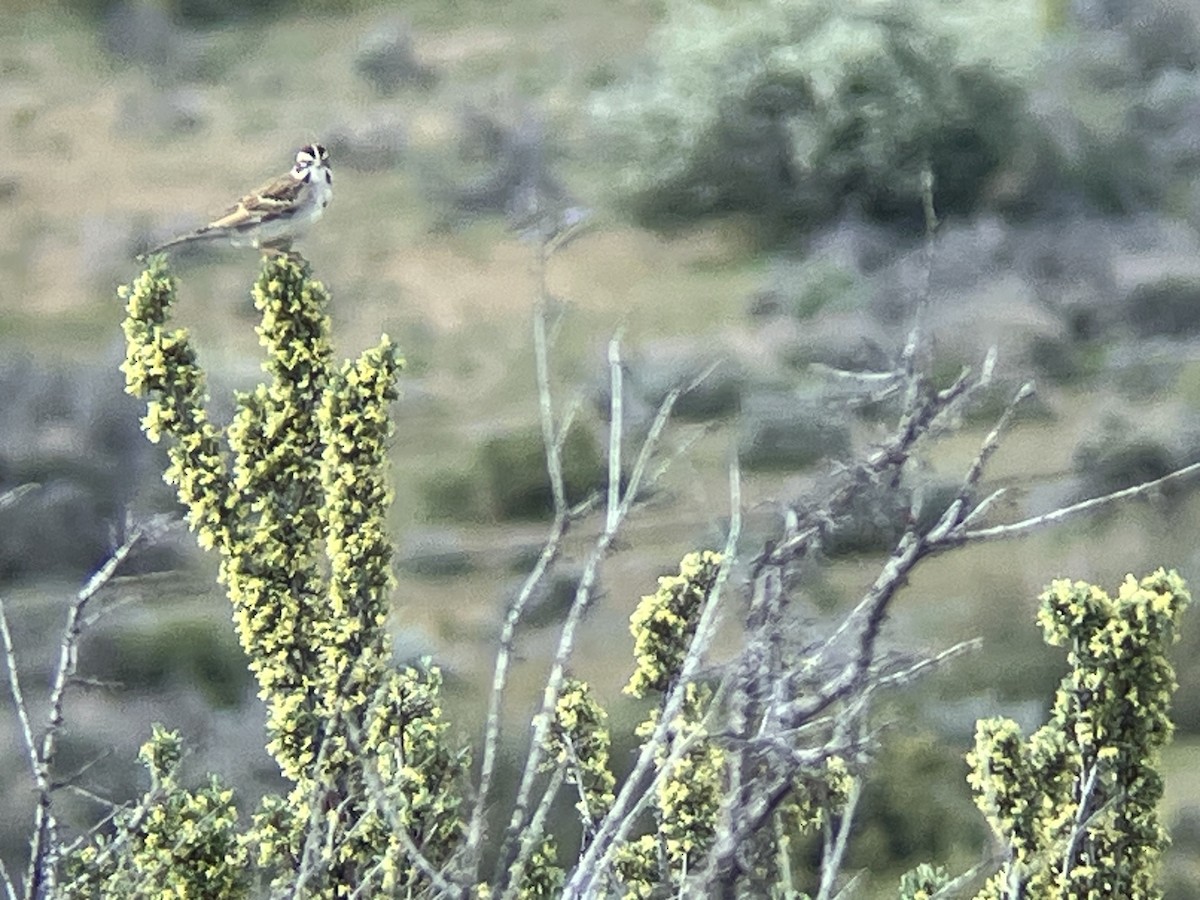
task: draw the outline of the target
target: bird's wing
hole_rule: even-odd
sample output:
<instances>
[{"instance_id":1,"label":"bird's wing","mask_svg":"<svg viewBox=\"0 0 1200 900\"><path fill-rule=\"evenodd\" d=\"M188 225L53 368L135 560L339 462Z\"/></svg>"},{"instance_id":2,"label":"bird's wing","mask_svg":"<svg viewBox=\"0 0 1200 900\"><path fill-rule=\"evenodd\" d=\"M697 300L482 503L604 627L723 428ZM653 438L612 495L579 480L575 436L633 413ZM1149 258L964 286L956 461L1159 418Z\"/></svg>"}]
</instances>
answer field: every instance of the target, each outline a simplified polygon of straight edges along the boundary
<instances>
[{"instance_id":1,"label":"bird's wing","mask_svg":"<svg viewBox=\"0 0 1200 900\"><path fill-rule=\"evenodd\" d=\"M219 218L210 223L207 229L236 229L256 224L293 208L304 183L296 179L290 173L282 176L243 197Z\"/></svg>"}]
</instances>

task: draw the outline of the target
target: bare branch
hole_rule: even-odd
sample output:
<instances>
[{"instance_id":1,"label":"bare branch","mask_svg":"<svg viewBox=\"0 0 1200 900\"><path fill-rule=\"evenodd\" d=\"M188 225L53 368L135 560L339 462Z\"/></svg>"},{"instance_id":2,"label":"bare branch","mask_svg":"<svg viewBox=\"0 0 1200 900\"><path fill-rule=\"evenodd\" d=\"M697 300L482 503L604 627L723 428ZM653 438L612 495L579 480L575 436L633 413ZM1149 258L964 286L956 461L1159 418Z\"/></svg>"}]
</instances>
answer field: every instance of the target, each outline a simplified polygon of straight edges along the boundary
<instances>
[{"instance_id":1,"label":"bare branch","mask_svg":"<svg viewBox=\"0 0 1200 900\"><path fill-rule=\"evenodd\" d=\"M936 668L957 657L980 649L982 642L980 638L973 638L953 645L930 658L922 659L910 666L888 675L883 675L873 681L872 690L897 687L909 684Z\"/></svg>"},{"instance_id":2,"label":"bare branch","mask_svg":"<svg viewBox=\"0 0 1200 900\"><path fill-rule=\"evenodd\" d=\"M513 854L517 852L518 838L525 825L536 777L545 753L545 742L565 676L567 663L574 649L577 631L591 599L600 564L607 555L619 529L628 515L645 482L652 485L653 480L646 478L647 469L681 391L674 388L663 400L633 465L628 483L617 507L617 514L606 516L606 528L596 539L585 562L572 604L564 621L558 646L543 693L541 708L532 721L532 738L510 819L497 863L496 876L502 885L507 885L507 871L515 860ZM610 421L610 429L621 427Z\"/></svg>"},{"instance_id":3,"label":"bare branch","mask_svg":"<svg viewBox=\"0 0 1200 900\"><path fill-rule=\"evenodd\" d=\"M1011 423L1020 404L1025 400L1034 395L1035 391L1032 382L1026 382L1017 392L985 439L979 451L964 477L963 486L959 498L965 500L976 487L988 462L999 447L1000 439Z\"/></svg>"},{"instance_id":4,"label":"bare branch","mask_svg":"<svg viewBox=\"0 0 1200 900\"><path fill-rule=\"evenodd\" d=\"M582 405L580 396L576 394L571 399L567 406L558 429L556 448L560 458L568 435Z\"/></svg>"},{"instance_id":5,"label":"bare branch","mask_svg":"<svg viewBox=\"0 0 1200 900\"><path fill-rule=\"evenodd\" d=\"M69 775L59 778L52 782L51 787L55 790L59 788L70 788L84 794L89 793L78 787L75 782L94 767L112 755L112 749L106 749L79 767ZM111 802L97 797L99 802L105 803L111 806Z\"/></svg>"},{"instance_id":6,"label":"bare branch","mask_svg":"<svg viewBox=\"0 0 1200 900\"><path fill-rule=\"evenodd\" d=\"M165 792L159 787L155 787L135 806L129 809L129 818L120 824L109 841L98 845L97 853L90 863L93 870L103 870L112 858L122 851L132 836L137 833L155 805L163 799ZM115 809L98 822L85 834L60 851L60 855L68 854L92 838L105 825L116 818L125 809ZM62 896L75 896L77 888L73 882L64 887Z\"/></svg>"},{"instance_id":7,"label":"bare branch","mask_svg":"<svg viewBox=\"0 0 1200 900\"><path fill-rule=\"evenodd\" d=\"M563 898L589 898L597 895L599 886L606 877L613 855L651 801L656 798L662 782L671 776L678 761L706 736L703 730L696 730L681 739L675 740L665 758L658 761L654 778L641 790L629 790L628 786L640 783L648 772L641 767L645 746L652 744L656 753L667 741L655 734L644 744L634 771L626 781L617 799L626 808L617 816L609 813L602 822L595 838L582 857L563 894ZM710 706L710 715L715 715L721 704L721 696L717 695ZM604 842L604 853L596 853L601 838ZM611 834L603 830L611 823ZM596 856L599 860L593 864L588 862ZM575 882L582 879L582 883L577 887Z\"/></svg>"},{"instance_id":8,"label":"bare branch","mask_svg":"<svg viewBox=\"0 0 1200 900\"><path fill-rule=\"evenodd\" d=\"M724 586L732 568L741 531L741 492L739 463L735 454L730 463L730 526L720 566L702 610L689 648L672 687L665 698L653 734L643 742L633 770L626 779L611 808L599 825L595 836L582 857L564 893L567 898L590 896L610 864L613 853L662 779L666 778L675 762L682 756L690 742L681 741L674 746L666 761L662 762L651 785L643 789L641 785L654 764L660 748L666 746L669 734L684 703L687 688L697 673L714 633ZM722 685L709 710L719 709L727 683Z\"/></svg>"},{"instance_id":9,"label":"bare branch","mask_svg":"<svg viewBox=\"0 0 1200 900\"><path fill-rule=\"evenodd\" d=\"M790 839L785 830L783 820L778 812L773 819L777 864L779 868L779 885L782 897L792 897L797 895L792 869L790 847Z\"/></svg>"},{"instance_id":10,"label":"bare branch","mask_svg":"<svg viewBox=\"0 0 1200 900\"><path fill-rule=\"evenodd\" d=\"M648 478L646 474L649 464L660 443L663 433L677 402L683 391L679 389L672 389L661 403L632 468L627 486L618 508L619 515L613 524L613 531L623 521L640 494L645 480L647 486L651 486L666 471L660 467Z\"/></svg>"},{"instance_id":11,"label":"bare branch","mask_svg":"<svg viewBox=\"0 0 1200 900\"><path fill-rule=\"evenodd\" d=\"M914 409L918 400L921 380L918 365L924 341L924 322L930 302L935 239L938 223L933 202L933 173L927 161L922 171L922 194L925 229L924 258L921 272L922 280L913 310L911 329L901 355L901 368L907 388L905 404L906 411Z\"/></svg>"},{"instance_id":12,"label":"bare branch","mask_svg":"<svg viewBox=\"0 0 1200 900\"><path fill-rule=\"evenodd\" d=\"M18 900L18 895L14 884L2 860L0 860L0 880L3 883L7 900Z\"/></svg>"},{"instance_id":13,"label":"bare branch","mask_svg":"<svg viewBox=\"0 0 1200 900\"><path fill-rule=\"evenodd\" d=\"M858 892L864 877L863 871L861 870L853 875L842 889L841 888L833 900L853 900L861 896Z\"/></svg>"},{"instance_id":14,"label":"bare branch","mask_svg":"<svg viewBox=\"0 0 1200 900\"><path fill-rule=\"evenodd\" d=\"M971 883L989 871L993 870L999 865L999 861L989 856L978 863L966 872L953 879L933 894L930 900L949 900L953 897L959 896Z\"/></svg>"},{"instance_id":15,"label":"bare branch","mask_svg":"<svg viewBox=\"0 0 1200 900\"><path fill-rule=\"evenodd\" d=\"M492 788L502 729L502 709L515 641L516 630L527 604L559 556L563 540L572 520L590 508L590 503L577 511L568 509L561 458L563 445L578 405L573 405L557 433L554 422L553 396L551 391L545 317L546 311L545 263L547 258L544 247L539 259L540 298L534 317L534 339L539 408L545 454L554 506L554 518L539 558L509 608L502 626L485 721L478 793L469 819L463 865L471 880L475 877L482 848L486 812Z\"/></svg>"},{"instance_id":16,"label":"bare branch","mask_svg":"<svg viewBox=\"0 0 1200 900\"><path fill-rule=\"evenodd\" d=\"M117 690L125 687L125 682L120 681L83 676L77 675L70 680L70 686L100 690ZM85 619L85 627L100 617L92 616Z\"/></svg>"},{"instance_id":17,"label":"bare branch","mask_svg":"<svg viewBox=\"0 0 1200 900\"><path fill-rule=\"evenodd\" d=\"M86 631L107 616L120 609L140 602L143 598L135 590L113 598L101 606L90 609L81 621L82 628ZM89 680L76 676L72 682L76 684L82 684L89 683L104 686L104 683L94 679ZM110 687L119 683L109 682Z\"/></svg>"},{"instance_id":18,"label":"bare branch","mask_svg":"<svg viewBox=\"0 0 1200 900\"><path fill-rule=\"evenodd\" d=\"M40 488L42 486L37 483L26 483L0 493L0 511L16 504L27 495Z\"/></svg>"},{"instance_id":19,"label":"bare branch","mask_svg":"<svg viewBox=\"0 0 1200 900\"><path fill-rule=\"evenodd\" d=\"M585 827L585 837L595 819L591 811L590 806L584 786L584 771L573 741L569 733L562 734L563 744L568 756L567 762L573 775L573 780L577 790L581 813Z\"/></svg>"},{"instance_id":20,"label":"bare branch","mask_svg":"<svg viewBox=\"0 0 1200 900\"><path fill-rule=\"evenodd\" d=\"M9 689L17 714L26 750L26 754L38 792L48 792L50 788L48 776L38 756L37 746L27 706L21 686L14 643L9 626L3 600L0 598L0 635L3 639L8 675Z\"/></svg>"},{"instance_id":21,"label":"bare branch","mask_svg":"<svg viewBox=\"0 0 1200 900\"><path fill-rule=\"evenodd\" d=\"M550 383L545 314L545 299L543 295L533 318L534 346L540 417L548 471L556 518L563 515L567 507L559 444L554 422L552 393Z\"/></svg>"},{"instance_id":22,"label":"bare branch","mask_svg":"<svg viewBox=\"0 0 1200 900\"><path fill-rule=\"evenodd\" d=\"M608 361L610 373L610 409L608 491L607 498L606 530L614 530L619 509L621 466L621 454L623 438L623 375L620 348L620 331L610 341L608 347Z\"/></svg>"},{"instance_id":23,"label":"bare branch","mask_svg":"<svg viewBox=\"0 0 1200 900\"><path fill-rule=\"evenodd\" d=\"M563 767L557 767L551 776L544 792L526 830L522 835L520 848L512 867L508 874L508 883L504 892L501 896L501 900L512 900L520 893L527 864L538 843L545 834L547 820L555 798L562 786L565 775Z\"/></svg>"},{"instance_id":24,"label":"bare branch","mask_svg":"<svg viewBox=\"0 0 1200 900\"><path fill-rule=\"evenodd\" d=\"M1008 491L1006 488L998 488L981 501L971 510L963 521L963 527L969 526L973 523L983 519L987 512L994 504L1007 495Z\"/></svg>"},{"instance_id":25,"label":"bare branch","mask_svg":"<svg viewBox=\"0 0 1200 900\"><path fill-rule=\"evenodd\" d=\"M78 658L78 643L85 627L88 605L112 580L117 570L140 543L157 539L177 518L172 515L159 515L134 528L123 543L81 589L69 609L50 692L47 724L42 734L37 760L41 775L38 780L38 793L26 888L27 897L39 897L52 892L55 885L55 859L57 852L57 827L52 811L52 790L49 774L56 757L58 733L64 722L63 710L67 688L76 674Z\"/></svg>"},{"instance_id":26,"label":"bare branch","mask_svg":"<svg viewBox=\"0 0 1200 900\"><path fill-rule=\"evenodd\" d=\"M759 577L767 568L783 566L806 555L815 543L821 539L835 520L845 512L866 487L887 473L896 471L906 464L919 443L933 431L936 425L953 414L979 382L971 382L965 372L949 387L928 397L906 412L889 439L859 462L847 469L821 504L805 510L790 510L784 533L778 541L768 545L755 561L751 575L752 579Z\"/></svg>"},{"instance_id":27,"label":"bare branch","mask_svg":"<svg viewBox=\"0 0 1200 900\"><path fill-rule=\"evenodd\" d=\"M861 485L880 472L900 470L919 440L947 420L965 396L991 376L995 357L990 353L979 378L970 383L965 374L947 390L913 400L890 441L848 472L845 480L818 509L794 510L786 523L784 540L768 549L755 561L750 625L757 630L744 653L740 677L761 682L754 706L759 735L754 744L782 754L796 770L833 753L838 741L831 732L811 753L795 747L796 734L822 721L836 732L864 716L870 696L880 688L902 685L973 646L969 641L892 674L881 674L876 664L878 634L890 603L917 565L927 557L975 539L992 539L1021 533L1133 496L1148 493L1167 483L1194 475L1200 464L1189 466L1156 480L1011 525L971 530L965 523L976 520L997 500L998 491L973 507L970 500L1018 405L1032 393L1032 385L1024 385L983 441L978 453L966 471L958 494L933 527L922 533L911 525L858 605L822 644L805 652L814 672L838 658L834 646L851 636L856 645L849 659L815 685L786 685L784 693L792 698L779 708L778 675L772 663L773 609L785 602L781 583L763 580L816 543ZM730 865L736 870L737 845L756 831L790 788L785 778L745 783L744 796L728 797L723 812L733 815L710 856L707 885L727 883ZM754 658L768 667L752 676L748 668ZM738 746L738 732L730 731L733 746ZM838 703L843 704L835 713L826 713ZM774 698L762 709L764 697Z\"/></svg>"},{"instance_id":28,"label":"bare branch","mask_svg":"<svg viewBox=\"0 0 1200 900\"><path fill-rule=\"evenodd\" d=\"M104 807L108 810L110 815L118 813L123 807L109 799L93 791L71 783L66 783L62 785L63 789L80 796L96 804Z\"/></svg>"},{"instance_id":29,"label":"bare branch","mask_svg":"<svg viewBox=\"0 0 1200 900\"><path fill-rule=\"evenodd\" d=\"M1115 806L1121 795L1110 797L1107 801L1097 805L1097 792L1101 775L1099 760L1092 762L1088 769L1082 786L1071 832L1067 841L1063 856L1062 871L1064 877L1068 877L1077 864L1082 842L1087 837L1088 829L1108 810Z\"/></svg>"},{"instance_id":30,"label":"bare branch","mask_svg":"<svg viewBox=\"0 0 1200 900\"><path fill-rule=\"evenodd\" d=\"M696 389L705 381L722 365L723 361L719 359L712 362L701 371L694 379L682 388L683 393L688 393Z\"/></svg>"},{"instance_id":31,"label":"bare branch","mask_svg":"<svg viewBox=\"0 0 1200 900\"><path fill-rule=\"evenodd\" d=\"M893 370L879 372L869 371L855 371L838 368L821 362L813 362L808 365L808 371L826 378L851 382L867 385L878 385L889 386L894 384L901 379L901 374Z\"/></svg>"},{"instance_id":32,"label":"bare branch","mask_svg":"<svg viewBox=\"0 0 1200 900\"><path fill-rule=\"evenodd\" d=\"M510 606L502 626L485 721L485 727L478 793L469 820L465 863L468 871L474 873L482 843L484 822L493 781L500 740L502 708L515 642L516 630L524 610L534 592L560 554L562 543L570 522L570 516L556 516L539 558Z\"/></svg>"},{"instance_id":33,"label":"bare branch","mask_svg":"<svg viewBox=\"0 0 1200 900\"><path fill-rule=\"evenodd\" d=\"M976 529L961 529L948 536L946 541L954 545L971 542L1011 538L1024 535L1044 527L1061 522L1073 517L1096 511L1120 501L1150 494L1166 485L1186 480L1200 472L1200 461L1180 468L1159 478L1053 510L1047 513L1008 524Z\"/></svg>"},{"instance_id":34,"label":"bare branch","mask_svg":"<svg viewBox=\"0 0 1200 900\"><path fill-rule=\"evenodd\" d=\"M827 814L826 819L826 841L822 859L820 885L815 900L832 900L835 880L840 872L847 847L853 818L861 793L860 777L854 777L844 806L839 817L836 834L834 834Z\"/></svg>"}]
</instances>

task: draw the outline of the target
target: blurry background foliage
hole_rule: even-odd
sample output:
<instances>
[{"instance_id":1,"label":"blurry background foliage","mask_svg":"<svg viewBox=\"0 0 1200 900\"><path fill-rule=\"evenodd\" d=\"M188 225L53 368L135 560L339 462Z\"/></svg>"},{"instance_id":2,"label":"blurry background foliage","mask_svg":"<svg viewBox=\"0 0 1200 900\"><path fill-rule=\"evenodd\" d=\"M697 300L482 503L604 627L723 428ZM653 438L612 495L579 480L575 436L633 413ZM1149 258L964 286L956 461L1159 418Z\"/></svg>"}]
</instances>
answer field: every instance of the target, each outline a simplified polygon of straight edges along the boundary
<instances>
[{"instance_id":1,"label":"blurry background foliage","mask_svg":"<svg viewBox=\"0 0 1200 900\"><path fill-rule=\"evenodd\" d=\"M1013 158L1025 138L1020 107L1034 77L1033 57L1039 41L1035 3L947 3L942 0L769 1L718 9L701 4L677 4L652 44L652 62L631 81L602 92L592 104L613 162L621 167L621 187L635 213L648 224L686 223L707 215L748 210L772 225L815 229L856 201L872 219L919 221L921 172L928 163L936 179L939 208L948 213L966 213L986 202L986 180Z\"/></svg>"},{"instance_id":2,"label":"blurry background foliage","mask_svg":"<svg viewBox=\"0 0 1200 900\"><path fill-rule=\"evenodd\" d=\"M63 600L120 536L125 517L172 507L158 452L144 442L116 371L120 313L113 289L134 275L136 252L219 211L228 199L286 165L298 144L320 138L331 149L338 196L303 248L330 291L338 351L350 356L388 331L408 357L393 447L398 578L394 622L399 657L431 655L447 674L448 701L467 734L479 713L503 605L544 538L547 485L538 429L528 322L537 287L529 240L587 225L549 264L556 398L579 409L565 452L573 500L606 477L607 338L623 328L627 432L638 438L667 390L719 364L698 392L683 399L673 440L687 451L624 535L585 627L577 668L619 722L640 714L618 691L629 673L612 664L634 603L686 552L721 541L729 446L744 460L747 548L777 534L781 505L819 484L821 472L874 441L895 400L847 406L847 390L820 367L884 370L898 358L925 268L918 189L923 165L932 168L939 216L927 316L939 384L998 347L997 389L914 477L931 513L1007 398L1032 374L1040 390L995 459L991 486L1010 489L996 518L1029 515L1196 460L1200 450L1200 8L1191 0L724 0L715 4L610 0L236 2L231 0L3 0L0 18L0 491L33 481L42 487L0 513L0 576L30 684L46 674ZM962 777L974 719L1002 713L1036 725L1063 664L1036 639L1033 597L1055 576L1109 584L1164 564L1200 584L1200 500L1186 491L1016 544L979 547L932 562L898 602L891 628L897 648L935 649L979 633L985 649L895 703L853 858L888 884L912 860L971 864L982 832ZM155 719L182 729L201 769L276 790L262 746L262 715L227 638L200 639L228 628L227 604L186 537L135 563L151 576L83 653L84 674L126 686L74 698L66 757L95 764L94 783L131 797L139 774L133 755ZM253 255L200 246L173 261L182 278L181 318L195 331L219 419L228 393L258 380L258 350L246 297ZM1200 881L1200 628L1193 614L1183 624L1166 816L1181 837L1167 862L1168 897ZM877 554L895 537L900 497L866 496L796 591L806 629L837 620L871 577ZM520 643L512 710L522 712L539 689L561 603L579 575L569 558ZM30 793L19 760L5 760L0 800L15 828L0 830L0 857L20 857ZM929 802L944 828L912 819ZM79 799L71 812L86 822L96 809ZM568 557L588 540L585 527L568 542Z\"/></svg>"},{"instance_id":3,"label":"blurry background foliage","mask_svg":"<svg viewBox=\"0 0 1200 900\"><path fill-rule=\"evenodd\" d=\"M148 0L148 4L161 9L182 24L197 27L220 27L274 18L296 12L299 5L295 0ZM381 6L378 0L303 0L303 12L310 15L346 14ZM123 5L123 0L59 0L63 7L95 19L101 19Z\"/></svg>"}]
</instances>

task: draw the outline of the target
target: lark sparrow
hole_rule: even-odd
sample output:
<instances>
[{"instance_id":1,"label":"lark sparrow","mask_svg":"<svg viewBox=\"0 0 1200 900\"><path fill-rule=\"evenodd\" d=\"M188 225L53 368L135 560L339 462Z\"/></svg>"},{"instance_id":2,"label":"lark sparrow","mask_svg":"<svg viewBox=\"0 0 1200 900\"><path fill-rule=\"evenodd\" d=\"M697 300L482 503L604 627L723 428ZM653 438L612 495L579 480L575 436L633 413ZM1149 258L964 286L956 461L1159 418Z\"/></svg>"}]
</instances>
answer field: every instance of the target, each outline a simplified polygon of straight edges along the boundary
<instances>
[{"instance_id":1,"label":"lark sparrow","mask_svg":"<svg viewBox=\"0 0 1200 900\"><path fill-rule=\"evenodd\" d=\"M227 238L234 246L250 246L270 252L286 252L294 239L300 236L322 215L332 196L332 177L326 149L320 143L303 146L297 153L294 167L288 172L243 197L223 215L196 231L175 238L150 250L146 255L195 241Z\"/></svg>"}]
</instances>

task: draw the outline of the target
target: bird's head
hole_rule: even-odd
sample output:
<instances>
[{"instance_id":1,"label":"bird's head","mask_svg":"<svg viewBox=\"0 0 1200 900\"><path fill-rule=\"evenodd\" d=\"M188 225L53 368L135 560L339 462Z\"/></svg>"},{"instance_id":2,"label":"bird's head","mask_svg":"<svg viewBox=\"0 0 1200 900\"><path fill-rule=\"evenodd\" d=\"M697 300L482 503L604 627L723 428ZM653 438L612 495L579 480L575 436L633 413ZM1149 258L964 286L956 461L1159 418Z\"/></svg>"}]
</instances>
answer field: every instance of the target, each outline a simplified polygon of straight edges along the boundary
<instances>
[{"instance_id":1,"label":"bird's head","mask_svg":"<svg viewBox=\"0 0 1200 900\"><path fill-rule=\"evenodd\" d=\"M295 165L292 174L298 180L309 180L313 172L323 169L328 169L328 152L322 144L310 144L300 148L296 155Z\"/></svg>"}]
</instances>

